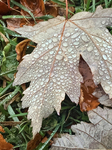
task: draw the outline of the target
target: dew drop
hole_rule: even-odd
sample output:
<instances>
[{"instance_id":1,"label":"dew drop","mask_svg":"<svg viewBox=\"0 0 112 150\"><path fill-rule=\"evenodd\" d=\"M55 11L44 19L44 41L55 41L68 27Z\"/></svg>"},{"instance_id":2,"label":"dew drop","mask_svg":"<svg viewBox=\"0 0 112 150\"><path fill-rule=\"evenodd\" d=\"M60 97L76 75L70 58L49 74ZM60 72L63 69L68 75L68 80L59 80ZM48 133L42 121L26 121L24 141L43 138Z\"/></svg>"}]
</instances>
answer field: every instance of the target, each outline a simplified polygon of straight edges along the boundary
<instances>
[{"instance_id":1,"label":"dew drop","mask_svg":"<svg viewBox=\"0 0 112 150\"><path fill-rule=\"evenodd\" d=\"M99 38L97 38L95 39L99 42L101 42L103 41Z\"/></svg>"},{"instance_id":2,"label":"dew drop","mask_svg":"<svg viewBox=\"0 0 112 150\"><path fill-rule=\"evenodd\" d=\"M55 37L53 37L53 42L57 42L59 40Z\"/></svg>"},{"instance_id":3,"label":"dew drop","mask_svg":"<svg viewBox=\"0 0 112 150\"><path fill-rule=\"evenodd\" d=\"M70 35L70 33L65 33L65 37L69 37Z\"/></svg>"},{"instance_id":4,"label":"dew drop","mask_svg":"<svg viewBox=\"0 0 112 150\"><path fill-rule=\"evenodd\" d=\"M54 52L55 51L50 51L50 54L53 54Z\"/></svg>"},{"instance_id":5,"label":"dew drop","mask_svg":"<svg viewBox=\"0 0 112 150\"><path fill-rule=\"evenodd\" d=\"M42 47L45 47L45 44L42 44Z\"/></svg>"},{"instance_id":6,"label":"dew drop","mask_svg":"<svg viewBox=\"0 0 112 150\"><path fill-rule=\"evenodd\" d=\"M74 49L70 48L69 47L68 52L70 52Z\"/></svg>"},{"instance_id":7,"label":"dew drop","mask_svg":"<svg viewBox=\"0 0 112 150\"><path fill-rule=\"evenodd\" d=\"M93 46L89 46L87 49L88 51L92 51L93 50Z\"/></svg>"},{"instance_id":8,"label":"dew drop","mask_svg":"<svg viewBox=\"0 0 112 150\"><path fill-rule=\"evenodd\" d=\"M109 69L112 70L112 66L109 66Z\"/></svg>"},{"instance_id":9,"label":"dew drop","mask_svg":"<svg viewBox=\"0 0 112 150\"><path fill-rule=\"evenodd\" d=\"M56 58L58 60L60 60L64 57L61 55L57 55Z\"/></svg>"},{"instance_id":10,"label":"dew drop","mask_svg":"<svg viewBox=\"0 0 112 150\"><path fill-rule=\"evenodd\" d=\"M102 24L104 25L105 24L105 20L101 22L103 23Z\"/></svg>"},{"instance_id":11,"label":"dew drop","mask_svg":"<svg viewBox=\"0 0 112 150\"><path fill-rule=\"evenodd\" d=\"M59 77L62 79L65 77L62 75Z\"/></svg>"},{"instance_id":12,"label":"dew drop","mask_svg":"<svg viewBox=\"0 0 112 150\"><path fill-rule=\"evenodd\" d=\"M88 36L82 36L82 40L85 42L88 42L90 40L86 37Z\"/></svg>"},{"instance_id":13,"label":"dew drop","mask_svg":"<svg viewBox=\"0 0 112 150\"><path fill-rule=\"evenodd\" d=\"M52 43L52 39L51 39L47 41L50 43Z\"/></svg>"},{"instance_id":14,"label":"dew drop","mask_svg":"<svg viewBox=\"0 0 112 150\"><path fill-rule=\"evenodd\" d=\"M47 60L48 60L48 56L45 56L44 59Z\"/></svg>"},{"instance_id":15,"label":"dew drop","mask_svg":"<svg viewBox=\"0 0 112 150\"><path fill-rule=\"evenodd\" d=\"M99 74L102 75L103 75L103 73L100 69L99 71Z\"/></svg>"},{"instance_id":16,"label":"dew drop","mask_svg":"<svg viewBox=\"0 0 112 150\"><path fill-rule=\"evenodd\" d=\"M104 51L104 48L101 48L101 51Z\"/></svg>"},{"instance_id":17,"label":"dew drop","mask_svg":"<svg viewBox=\"0 0 112 150\"><path fill-rule=\"evenodd\" d=\"M53 44L51 44L47 47L50 49L52 49L53 48Z\"/></svg>"},{"instance_id":18,"label":"dew drop","mask_svg":"<svg viewBox=\"0 0 112 150\"><path fill-rule=\"evenodd\" d=\"M53 35L56 37L59 35L56 33Z\"/></svg>"},{"instance_id":19,"label":"dew drop","mask_svg":"<svg viewBox=\"0 0 112 150\"><path fill-rule=\"evenodd\" d=\"M44 70L39 70L40 73L44 72L42 71Z\"/></svg>"},{"instance_id":20,"label":"dew drop","mask_svg":"<svg viewBox=\"0 0 112 150\"><path fill-rule=\"evenodd\" d=\"M68 45L67 41L66 43L65 41L63 44L64 47L67 47Z\"/></svg>"},{"instance_id":21,"label":"dew drop","mask_svg":"<svg viewBox=\"0 0 112 150\"><path fill-rule=\"evenodd\" d=\"M36 54L32 57L37 58L39 57L39 54Z\"/></svg>"},{"instance_id":22,"label":"dew drop","mask_svg":"<svg viewBox=\"0 0 112 150\"><path fill-rule=\"evenodd\" d=\"M105 90L108 91L110 90L110 87L109 86L105 86Z\"/></svg>"},{"instance_id":23,"label":"dew drop","mask_svg":"<svg viewBox=\"0 0 112 150\"><path fill-rule=\"evenodd\" d=\"M64 92L62 93L61 94L62 99L64 96L65 98L65 93Z\"/></svg>"},{"instance_id":24,"label":"dew drop","mask_svg":"<svg viewBox=\"0 0 112 150\"><path fill-rule=\"evenodd\" d=\"M105 55L103 55L103 59L106 60L107 60L107 56Z\"/></svg>"},{"instance_id":25,"label":"dew drop","mask_svg":"<svg viewBox=\"0 0 112 150\"><path fill-rule=\"evenodd\" d=\"M79 36L80 33L78 31L77 33L72 35L71 38L75 38Z\"/></svg>"},{"instance_id":26,"label":"dew drop","mask_svg":"<svg viewBox=\"0 0 112 150\"><path fill-rule=\"evenodd\" d=\"M75 42L72 44L76 45L79 45L79 42Z\"/></svg>"},{"instance_id":27,"label":"dew drop","mask_svg":"<svg viewBox=\"0 0 112 150\"><path fill-rule=\"evenodd\" d=\"M106 79L109 79L111 77L107 76L106 75Z\"/></svg>"},{"instance_id":28,"label":"dew drop","mask_svg":"<svg viewBox=\"0 0 112 150\"><path fill-rule=\"evenodd\" d=\"M107 47L107 45L105 44L102 45L105 47Z\"/></svg>"}]
</instances>

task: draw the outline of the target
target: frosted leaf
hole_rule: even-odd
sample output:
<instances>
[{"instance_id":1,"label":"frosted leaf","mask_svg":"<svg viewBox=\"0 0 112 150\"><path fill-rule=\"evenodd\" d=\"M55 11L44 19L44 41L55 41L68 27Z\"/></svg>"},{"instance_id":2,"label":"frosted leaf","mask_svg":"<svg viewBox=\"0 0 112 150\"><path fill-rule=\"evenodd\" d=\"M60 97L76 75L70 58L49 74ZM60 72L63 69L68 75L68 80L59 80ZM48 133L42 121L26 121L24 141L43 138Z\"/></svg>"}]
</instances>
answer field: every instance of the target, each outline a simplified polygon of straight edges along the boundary
<instances>
[{"instance_id":1,"label":"frosted leaf","mask_svg":"<svg viewBox=\"0 0 112 150\"><path fill-rule=\"evenodd\" d=\"M97 109L91 111L90 110L88 115L90 120L93 123L89 123L81 122L81 124L73 125L71 126L72 130L75 134L76 135L63 134L62 133L61 138L58 138L54 139L54 143L52 146L51 150L61 150L61 148L70 150L74 148L74 149L78 148L79 149L102 149L106 150L107 149L111 149L112 147L112 109L104 108L104 111L102 108L98 107Z\"/></svg>"},{"instance_id":2,"label":"frosted leaf","mask_svg":"<svg viewBox=\"0 0 112 150\"><path fill-rule=\"evenodd\" d=\"M82 78L78 70L79 61L80 53L90 67L93 74L94 80L96 84L101 83L106 93L109 94L110 98L112 97L112 77L112 52L112 36L106 28L106 26L112 25L112 8L104 9L100 6L97 8L95 13L85 12L81 12L76 14L69 20L65 20L64 17L57 17L46 22L41 22L32 27L26 26L15 30L19 33L33 41L38 43L37 47L34 50L30 55L26 55L23 60L18 67L18 72L14 81L14 85L19 85L31 81L30 86L24 93L25 94L22 99L23 103L22 104L23 108L25 107L29 107L28 114L28 118L32 120L33 132L33 136L40 130L42 118L48 117L52 113L55 107L58 114L60 113L61 103L64 99L66 93L70 98L73 102L78 103L80 94L80 82L82 82Z\"/></svg>"}]
</instances>

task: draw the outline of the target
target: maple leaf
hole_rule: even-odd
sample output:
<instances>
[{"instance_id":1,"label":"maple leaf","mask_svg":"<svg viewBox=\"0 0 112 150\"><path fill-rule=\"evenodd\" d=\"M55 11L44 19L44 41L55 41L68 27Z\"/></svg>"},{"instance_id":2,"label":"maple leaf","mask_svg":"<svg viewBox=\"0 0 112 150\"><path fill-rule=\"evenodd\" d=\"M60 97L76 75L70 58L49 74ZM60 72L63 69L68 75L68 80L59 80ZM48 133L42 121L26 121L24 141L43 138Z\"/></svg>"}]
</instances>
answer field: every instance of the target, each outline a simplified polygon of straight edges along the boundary
<instances>
[{"instance_id":1,"label":"maple leaf","mask_svg":"<svg viewBox=\"0 0 112 150\"><path fill-rule=\"evenodd\" d=\"M25 26L22 28L16 29L17 32L39 44L37 46L31 54L24 56L24 60L20 64L18 67L18 72L15 80L13 85L20 85L31 80L30 87L25 90L22 104L23 108L25 107L29 107L28 114L28 119L32 119L33 133L34 137L38 131L39 132L42 122L42 118L46 118L53 112L55 107L58 114L60 113L61 103L64 99L66 93L70 98L73 102L78 103L80 94L80 82L82 82L82 77L79 72L78 69L80 53L91 69L93 74L93 78L96 84L100 83L107 94L109 94L110 98L112 97L112 77L111 79L112 71L112 67L111 65L112 61L112 57L111 53L112 49L112 36L106 28L106 26L110 26L112 23L112 8L104 9L100 6L97 8L95 13L85 12L81 12L74 15L71 19L67 20L63 17L59 16L46 22L41 22L36 25L32 27Z\"/></svg>"}]
</instances>

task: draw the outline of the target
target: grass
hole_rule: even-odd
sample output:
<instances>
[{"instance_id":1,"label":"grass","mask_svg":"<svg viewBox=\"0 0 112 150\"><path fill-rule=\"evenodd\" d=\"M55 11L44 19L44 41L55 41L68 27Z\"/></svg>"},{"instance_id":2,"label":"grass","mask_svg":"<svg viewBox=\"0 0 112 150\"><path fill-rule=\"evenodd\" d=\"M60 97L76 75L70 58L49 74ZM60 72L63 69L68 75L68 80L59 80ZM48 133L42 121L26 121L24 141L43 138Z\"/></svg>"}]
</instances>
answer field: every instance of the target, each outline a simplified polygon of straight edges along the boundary
<instances>
[{"instance_id":1,"label":"grass","mask_svg":"<svg viewBox=\"0 0 112 150\"><path fill-rule=\"evenodd\" d=\"M27 109L22 109L21 103L21 99L23 95L23 91L21 87L22 86L17 86L13 87L12 85L14 78L14 73L16 73L18 64L16 57L15 47L19 42L23 40L23 38L18 34L17 33L10 30L6 28L5 20L0 20L0 32L7 38L9 42L7 44L2 36L0 36L0 65L1 69L0 74L0 125L2 125L5 131L5 133L3 133L4 138L9 142L14 145L14 148L18 150L26 150L27 146L27 144L32 138L32 129L30 120L27 120ZM66 133L73 134L70 128L70 125L78 123L80 123L80 121L84 121L89 122L89 120L87 114L83 112L81 112L79 106L77 106L73 103L71 102L67 95L65 99L62 103L61 111L60 112L60 116L57 115L56 111L53 112L48 118L44 119L43 120L42 127L40 133L44 138L47 134L47 131L52 131L52 133L48 139L44 144L40 143L38 147L35 149L40 150L48 150L49 148L49 142L57 131L61 133ZM112 7L112 0L99 0L97 1L93 0L89 0L85 4L83 0L71 0L72 4L75 8L75 13L77 13L81 11L87 11L94 12L96 7L101 4L104 8ZM32 13L27 9L25 7L18 3L13 0L11 0L11 3L16 5L26 11L30 14L30 18L36 19ZM17 16L7 15L2 17L3 19L12 18L22 18L23 16ZM65 3L61 2L58 0L52 0L54 1L61 7L65 7ZM53 16L47 16L47 15L42 17L39 19L47 20ZM27 52L30 52L34 49L28 45ZM109 29L112 34L112 30L110 27ZM35 45L32 41L31 45ZM24 17L29 18L25 16L24 16Z\"/></svg>"}]
</instances>

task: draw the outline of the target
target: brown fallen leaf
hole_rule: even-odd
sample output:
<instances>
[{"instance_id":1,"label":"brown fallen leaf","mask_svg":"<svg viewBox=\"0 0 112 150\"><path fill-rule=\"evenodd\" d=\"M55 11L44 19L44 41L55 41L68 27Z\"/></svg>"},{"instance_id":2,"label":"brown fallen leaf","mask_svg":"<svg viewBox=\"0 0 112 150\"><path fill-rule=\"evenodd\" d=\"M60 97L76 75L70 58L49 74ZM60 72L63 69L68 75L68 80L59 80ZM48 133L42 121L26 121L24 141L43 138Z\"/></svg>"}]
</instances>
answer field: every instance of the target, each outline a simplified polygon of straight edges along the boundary
<instances>
[{"instance_id":1,"label":"brown fallen leaf","mask_svg":"<svg viewBox=\"0 0 112 150\"><path fill-rule=\"evenodd\" d=\"M35 17L39 17L45 15L45 8L43 0L31 0L33 1L29 0L20 0L20 3L28 9L33 13ZM25 11L22 9L21 10L22 14L26 15L24 16L29 16L29 14Z\"/></svg>"},{"instance_id":2,"label":"brown fallen leaf","mask_svg":"<svg viewBox=\"0 0 112 150\"><path fill-rule=\"evenodd\" d=\"M0 150L13 150L13 145L9 143L8 144L4 138L3 137L1 133L0 136ZM0 132L5 132L3 128L2 127L1 125L0 127Z\"/></svg>"},{"instance_id":3,"label":"brown fallen leaf","mask_svg":"<svg viewBox=\"0 0 112 150\"><path fill-rule=\"evenodd\" d=\"M17 55L16 59L20 62L21 62L23 57L26 53L27 46L30 42L32 40L26 39L24 40L18 44L17 44L15 49L17 54Z\"/></svg>"},{"instance_id":4,"label":"brown fallen leaf","mask_svg":"<svg viewBox=\"0 0 112 150\"><path fill-rule=\"evenodd\" d=\"M0 132L5 133L5 132L2 126L0 126Z\"/></svg>"},{"instance_id":5,"label":"brown fallen leaf","mask_svg":"<svg viewBox=\"0 0 112 150\"><path fill-rule=\"evenodd\" d=\"M52 15L53 17L57 17L58 13L58 9L54 2L50 1L51 2L46 2L45 4L46 14L48 15Z\"/></svg>"},{"instance_id":6,"label":"brown fallen leaf","mask_svg":"<svg viewBox=\"0 0 112 150\"><path fill-rule=\"evenodd\" d=\"M42 139L42 136L38 133L37 133L34 138L33 140L32 138L32 140L28 142L27 146L27 150L34 150L40 143Z\"/></svg>"},{"instance_id":7,"label":"brown fallen leaf","mask_svg":"<svg viewBox=\"0 0 112 150\"><path fill-rule=\"evenodd\" d=\"M4 2L0 0L0 15L8 15L9 14L11 10L6 4L5 2L4 4Z\"/></svg>"},{"instance_id":8,"label":"brown fallen leaf","mask_svg":"<svg viewBox=\"0 0 112 150\"><path fill-rule=\"evenodd\" d=\"M23 20L25 25L26 24L26 20L25 19L15 18L11 18L9 19L6 20L7 26L7 28L13 31L15 30L15 28L23 27L21 25L21 23ZM22 15L20 13L13 10L12 10L10 14L11 15Z\"/></svg>"},{"instance_id":9,"label":"brown fallen leaf","mask_svg":"<svg viewBox=\"0 0 112 150\"><path fill-rule=\"evenodd\" d=\"M43 0L32 0L34 1L26 0L21 0L20 3L27 8L33 13L34 17L39 17L45 15L45 9ZM35 24L34 20L30 19L22 18L23 19L17 18L10 18L12 19L8 19L6 20L7 24L7 28L11 30L14 30L16 28L24 26L22 25L34 26ZM29 13L28 13L22 9L18 8L19 7L15 7L13 8L16 9L11 11L11 15L17 15L30 16ZM38 20L36 21L37 23L41 21L42 20Z\"/></svg>"}]
</instances>

